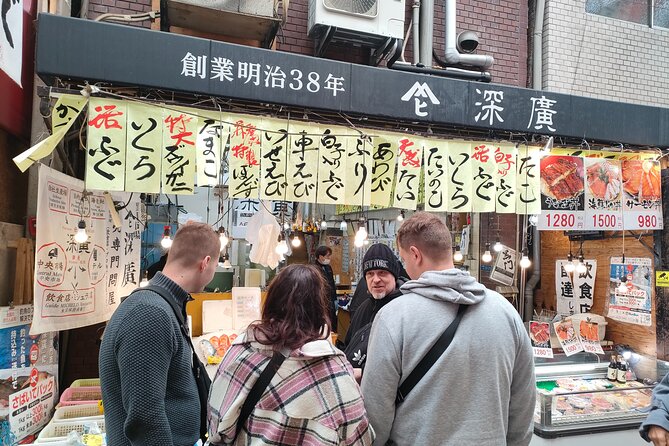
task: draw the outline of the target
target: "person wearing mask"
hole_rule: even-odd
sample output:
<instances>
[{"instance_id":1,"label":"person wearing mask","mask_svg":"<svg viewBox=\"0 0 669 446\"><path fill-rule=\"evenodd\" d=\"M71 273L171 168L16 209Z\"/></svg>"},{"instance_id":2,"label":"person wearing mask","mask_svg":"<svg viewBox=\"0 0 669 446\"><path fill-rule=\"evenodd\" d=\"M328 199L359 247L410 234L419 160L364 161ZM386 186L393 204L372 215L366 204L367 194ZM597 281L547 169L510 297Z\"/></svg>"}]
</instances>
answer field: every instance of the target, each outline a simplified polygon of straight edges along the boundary
<instances>
[{"instance_id":1,"label":"person wearing mask","mask_svg":"<svg viewBox=\"0 0 669 446\"><path fill-rule=\"evenodd\" d=\"M377 435L376 445L430 445L527 446L531 440L536 397L533 352L528 334L518 313L512 305L498 293L488 290L466 272L455 268L453 263L451 234L445 223L436 215L419 211L404 221L396 234L400 256L411 279L401 287L403 295L384 306L377 314L372 325L365 373L362 377L362 392L371 423ZM415 385L408 389L405 382L426 354L454 320L456 324L452 341L443 352L427 362L430 366L420 379L407 381Z\"/></svg>"},{"instance_id":2,"label":"person wearing mask","mask_svg":"<svg viewBox=\"0 0 669 446\"><path fill-rule=\"evenodd\" d=\"M366 285L367 295L354 314L347 332L344 344L344 350L349 361L353 366L356 378L360 379L367 357L367 347L372 323L378 311L384 306L402 294L398 287L399 281L398 274L401 266L390 248L383 244L375 244L370 246L364 256L362 264L363 274Z\"/></svg>"},{"instance_id":3,"label":"person wearing mask","mask_svg":"<svg viewBox=\"0 0 669 446\"><path fill-rule=\"evenodd\" d=\"M333 333L337 331L337 316L336 311L337 299L336 286L334 278L333 270L331 266L332 249L323 245L319 245L315 251L315 263L319 268L326 282L327 288L330 325Z\"/></svg>"},{"instance_id":4,"label":"person wearing mask","mask_svg":"<svg viewBox=\"0 0 669 446\"><path fill-rule=\"evenodd\" d=\"M652 395L651 407L647 417L640 427L640 434L643 439L648 442L652 442L654 446L669 446L669 373L654 387Z\"/></svg>"},{"instance_id":5,"label":"person wearing mask","mask_svg":"<svg viewBox=\"0 0 669 446\"><path fill-rule=\"evenodd\" d=\"M185 326L186 304L191 298L189 293L201 292L212 279L217 266L220 252L219 236L210 226L203 223L187 223L176 232L163 272L157 272L146 288L140 288L124 299L112 316L105 330L99 353L99 366L107 439L108 444L116 446L191 446L204 436L201 428L206 428L206 408L209 380L202 365L194 354Z\"/></svg>"},{"instance_id":6,"label":"person wearing mask","mask_svg":"<svg viewBox=\"0 0 669 446\"><path fill-rule=\"evenodd\" d=\"M282 269L269 286L260 321L252 324L233 343L223 358L213 382L209 400L209 438L212 446L273 444L292 445L371 445L374 437L364 407L359 387L353 377L351 367L343 353L329 342L328 317L328 292L321 273L315 266L295 264Z\"/></svg>"}]
</instances>

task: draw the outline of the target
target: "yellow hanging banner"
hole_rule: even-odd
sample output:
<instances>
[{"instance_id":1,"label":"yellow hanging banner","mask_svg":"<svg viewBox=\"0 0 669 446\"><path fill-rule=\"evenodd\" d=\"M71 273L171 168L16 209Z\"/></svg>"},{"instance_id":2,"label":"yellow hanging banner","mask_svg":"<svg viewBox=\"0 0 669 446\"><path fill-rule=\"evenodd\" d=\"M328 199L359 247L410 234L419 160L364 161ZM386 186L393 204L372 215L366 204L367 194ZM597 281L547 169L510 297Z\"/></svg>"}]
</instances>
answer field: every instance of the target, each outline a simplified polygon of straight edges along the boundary
<instances>
[{"instance_id":1,"label":"yellow hanging banner","mask_svg":"<svg viewBox=\"0 0 669 446\"><path fill-rule=\"evenodd\" d=\"M541 147L522 145L518 147L517 162L516 195L516 213L521 215L530 214L541 214L541 186L540 169Z\"/></svg>"},{"instance_id":2,"label":"yellow hanging banner","mask_svg":"<svg viewBox=\"0 0 669 446\"><path fill-rule=\"evenodd\" d=\"M286 201L287 171L287 157L290 140L287 121L270 118L263 118L261 122L262 129L260 171L260 199L267 200Z\"/></svg>"},{"instance_id":3,"label":"yellow hanging banner","mask_svg":"<svg viewBox=\"0 0 669 446\"><path fill-rule=\"evenodd\" d=\"M319 166L318 179L317 204L345 204L347 158L347 149L348 131L345 127L321 125L320 130Z\"/></svg>"},{"instance_id":4,"label":"yellow hanging banner","mask_svg":"<svg viewBox=\"0 0 669 446\"><path fill-rule=\"evenodd\" d=\"M127 147L125 177L125 191L134 192L159 193L161 181L161 150L163 139L162 108L154 106L130 102L127 105Z\"/></svg>"},{"instance_id":5,"label":"yellow hanging banner","mask_svg":"<svg viewBox=\"0 0 669 446\"><path fill-rule=\"evenodd\" d=\"M91 190L124 191L125 183L126 135L126 123L127 119L126 102L100 98L91 98L89 103L87 140L86 189Z\"/></svg>"},{"instance_id":6,"label":"yellow hanging banner","mask_svg":"<svg viewBox=\"0 0 669 446\"><path fill-rule=\"evenodd\" d=\"M394 181L396 170L396 160L400 135L388 133L386 134L381 134L373 138L373 149L372 156L373 162L370 201L372 205L387 207L391 205Z\"/></svg>"},{"instance_id":7,"label":"yellow hanging banner","mask_svg":"<svg viewBox=\"0 0 669 446\"><path fill-rule=\"evenodd\" d=\"M472 212L472 191L473 181L471 157L471 151L472 143L461 141L449 141L447 149L448 153L448 169L449 191L448 206L447 208L449 212Z\"/></svg>"},{"instance_id":8,"label":"yellow hanging banner","mask_svg":"<svg viewBox=\"0 0 669 446\"><path fill-rule=\"evenodd\" d=\"M496 213L515 213L516 203L516 158L517 150L515 145L507 144L500 144L495 147L494 157L497 170L498 180L496 188Z\"/></svg>"},{"instance_id":9,"label":"yellow hanging banner","mask_svg":"<svg viewBox=\"0 0 669 446\"><path fill-rule=\"evenodd\" d=\"M287 183L287 201L292 201L312 203L316 202L318 178L319 145L320 129L317 125L311 123L297 122L293 121L289 123L290 147L288 152L287 173L286 179Z\"/></svg>"},{"instance_id":10,"label":"yellow hanging banner","mask_svg":"<svg viewBox=\"0 0 669 446\"><path fill-rule=\"evenodd\" d=\"M425 211L440 212L448 210L449 194L449 179L447 174L448 168L448 142L443 140L429 139L424 140L424 167L425 207Z\"/></svg>"},{"instance_id":11,"label":"yellow hanging banner","mask_svg":"<svg viewBox=\"0 0 669 446\"><path fill-rule=\"evenodd\" d=\"M230 134L229 175L229 193L231 198L238 198L257 199L259 191L261 134L257 127L262 119L249 116L239 116L231 127Z\"/></svg>"},{"instance_id":12,"label":"yellow hanging banner","mask_svg":"<svg viewBox=\"0 0 669 446\"><path fill-rule=\"evenodd\" d=\"M372 155L373 145L372 140L369 136L363 135L353 129L347 139L347 159L346 180L345 179L346 188L344 204L369 206L371 202L371 188L373 160Z\"/></svg>"},{"instance_id":13,"label":"yellow hanging banner","mask_svg":"<svg viewBox=\"0 0 669 446\"><path fill-rule=\"evenodd\" d=\"M395 189L393 196L393 207L401 209L415 210L417 205L418 191L419 187L422 162L423 148L423 139L412 135L402 135L399 141L397 158L398 162Z\"/></svg>"},{"instance_id":14,"label":"yellow hanging banner","mask_svg":"<svg viewBox=\"0 0 669 446\"><path fill-rule=\"evenodd\" d=\"M214 186L219 184L221 165L221 154L229 136L229 124L225 121L229 121L229 116L219 112L200 112L195 149L196 149L196 182L198 186Z\"/></svg>"},{"instance_id":15,"label":"yellow hanging banner","mask_svg":"<svg viewBox=\"0 0 669 446\"><path fill-rule=\"evenodd\" d=\"M472 192L472 204L473 212L495 212L496 195L497 171L494 154L496 146L485 142L475 142L473 145L471 162L472 164L472 175L473 179Z\"/></svg>"},{"instance_id":16,"label":"yellow hanging banner","mask_svg":"<svg viewBox=\"0 0 669 446\"><path fill-rule=\"evenodd\" d=\"M77 118L87 102L86 98L80 95L68 95L64 94L58 98L53 108L51 117L52 121L52 135L60 128L66 125L71 121Z\"/></svg>"},{"instance_id":17,"label":"yellow hanging banner","mask_svg":"<svg viewBox=\"0 0 669 446\"><path fill-rule=\"evenodd\" d=\"M193 194L196 170L196 160L195 147L198 125L198 117L185 112L168 109L164 109L162 125L163 129L162 180L162 191L166 194Z\"/></svg>"}]
</instances>

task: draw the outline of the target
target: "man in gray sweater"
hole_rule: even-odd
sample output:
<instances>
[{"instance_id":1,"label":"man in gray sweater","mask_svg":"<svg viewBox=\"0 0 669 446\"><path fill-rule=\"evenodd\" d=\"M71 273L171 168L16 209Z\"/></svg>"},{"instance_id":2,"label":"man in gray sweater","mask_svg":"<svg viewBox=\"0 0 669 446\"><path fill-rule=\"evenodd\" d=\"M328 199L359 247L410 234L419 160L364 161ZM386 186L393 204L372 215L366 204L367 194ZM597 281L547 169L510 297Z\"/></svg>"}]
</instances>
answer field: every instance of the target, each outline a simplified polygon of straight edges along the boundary
<instances>
[{"instance_id":1,"label":"man in gray sweater","mask_svg":"<svg viewBox=\"0 0 669 446\"><path fill-rule=\"evenodd\" d=\"M377 435L374 445L429 445L524 446L529 444L532 433L532 419L535 406L535 384L533 354L529 338L518 313L501 295L485 288L466 272L453 267L451 234L443 221L433 214L420 212L405 220L396 235L400 254L411 280L401 287L402 298L393 300L381 309L373 322L368 349L367 371L362 380L362 392L370 421ZM454 319L460 304L467 306L450 345L402 402L396 404L396 393L401 384Z\"/></svg>"},{"instance_id":2,"label":"man in gray sweater","mask_svg":"<svg viewBox=\"0 0 669 446\"><path fill-rule=\"evenodd\" d=\"M175 235L168 259L162 273L158 272L149 285L158 287L166 299L151 290L139 290L123 301L108 323L100 349L99 365L108 444L116 446L193 446L200 437L201 401L192 365L193 358L191 346L182 331L173 303L185 320L185 307L191 292L201 292L213 277L220 254L220 239L210 226L201 223L190 223L181 227Z\"/></svg>"}]
</instances>

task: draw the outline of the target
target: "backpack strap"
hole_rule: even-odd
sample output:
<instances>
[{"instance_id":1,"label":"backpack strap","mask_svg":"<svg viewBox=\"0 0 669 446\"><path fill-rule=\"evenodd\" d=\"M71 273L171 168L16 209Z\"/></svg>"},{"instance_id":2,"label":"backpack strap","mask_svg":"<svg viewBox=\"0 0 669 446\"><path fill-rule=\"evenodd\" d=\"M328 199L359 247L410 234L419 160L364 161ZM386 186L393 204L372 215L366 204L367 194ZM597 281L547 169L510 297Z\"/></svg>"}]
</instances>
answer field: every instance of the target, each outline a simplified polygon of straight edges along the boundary
<instances>
[{"instance_id":1,"label":"backpack strap","mask_svg":"<svg viewBox=\"0 0 669 446\"><path fill-rule=\"evenodd\" d=\"M401 384L397 392L395 403L397 405L403 402L409 393L418 383L445 351L452 341L455 333L464 313L469 305L460 304L455 318L408 376Z\"/></svg>"}]
</instances>

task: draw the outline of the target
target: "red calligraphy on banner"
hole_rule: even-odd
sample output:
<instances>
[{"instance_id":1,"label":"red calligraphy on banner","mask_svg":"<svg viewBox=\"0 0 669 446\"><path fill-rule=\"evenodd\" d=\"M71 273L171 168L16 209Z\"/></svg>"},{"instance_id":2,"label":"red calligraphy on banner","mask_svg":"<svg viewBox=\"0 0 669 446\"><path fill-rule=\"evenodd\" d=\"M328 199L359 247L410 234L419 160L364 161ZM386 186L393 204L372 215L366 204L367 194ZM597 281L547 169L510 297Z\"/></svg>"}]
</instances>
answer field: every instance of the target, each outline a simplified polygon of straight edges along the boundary
<instances>
[{"instance_id":1,"label":"red calligraphy on banner","mask_svg":"<svg viewBox=\"0 0 669 446\"><path fill-rule=\"evenodd\" d=\"M174 146L179 146L186 144L193 146L195 145L195 141L186 139L187 138L193 135L193 132L187 131L186 124L193 119L183 114L176 116L168 115L164 121L168 126L171 139L175 140Z\"/></svg>"},{"instance_id":2,"label":"red calligraphy on banner","mask_svg":"<svg viewBox=\"0 0 669 446\"><path fill-rule=\"evenodd\" d=\"M414 167L420 167L421 161L418 157L418 150L409 150L409 147L413 146L414 142L406 138L400 140L399 153L401 164L404 167L408 165Z\"/></svg>"},{"instance_id":3,"label":"red calligraphy on banner","mask_svg":"<svg viewBox=\"0 0 669 446\"><path fill-rule=\"evenodd\" d=\"M488 154L490 150L488 146L484 145L480 145L482 146L478 146L474 147L474 151L472 155L472 158L482 163L487 163L489 159L489 155Z\"/></svg>"},{"instance_id":4,"label":"red calligraphy on banner","mask_svg":"<svg viewBox=\"0 0 669 446\"><path fill-rule=\"evenodd\" d=\"M95 114L89 121L87 125L100 129L103 125L105 129L122 129L122 127L117 119L113 119L123 115L123 112L119 111L115 111L117 105L106 105L104 106L98 106L94 108Z\"/></svg>"},{"instance_id":5,"label":"red calligraphy on banner","mask_svg":"<svg viewBox=\"0 0 669 446\"><path fill-rule=\"evenodd\" d=\"M242 141L232 147L231 146L232 156L245 161L250 166L255 166L259 165L252 147L260 145L260 139L256 132L256 127L252 124L246 123L242 120L235 121L235 129L233 133L234 136L241 136Z\"/></svg>"},{"instance_id":6,"label":"red calligraphy on banner","mask_svg":"<svg viewBox=\"0 0 669 446\"><path fill-rule=\"evenodd\" d=\"M496 165L497 163L498 172L502 177L506 176L511 168L512 164L515 164L512 153L506 153L502 152L501 148L497 147L494 154Z\"/></svg>"}]
</instances>

